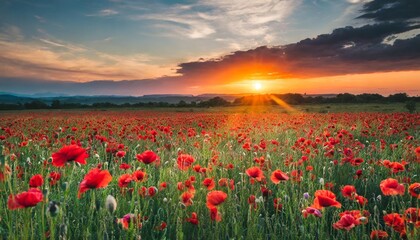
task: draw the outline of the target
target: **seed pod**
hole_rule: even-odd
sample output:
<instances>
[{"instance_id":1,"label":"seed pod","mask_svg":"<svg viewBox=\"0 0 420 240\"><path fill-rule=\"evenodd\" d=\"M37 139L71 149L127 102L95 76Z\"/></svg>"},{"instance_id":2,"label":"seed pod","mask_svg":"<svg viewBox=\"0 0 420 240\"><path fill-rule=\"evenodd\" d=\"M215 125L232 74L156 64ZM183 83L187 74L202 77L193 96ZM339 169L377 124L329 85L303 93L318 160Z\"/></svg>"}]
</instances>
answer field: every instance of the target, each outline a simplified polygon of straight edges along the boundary
<instances>
[{"instance_id":1,"label":"seed pod","mask_svg":"<svg viewBox=\"0 0 420 240\"><path fill-rule=\"evenodd\" d=\"M116 211L117 206L117 202L115 198L111 195L108 195L105 202L105 207L111 215L112 214Z\"/></svg>"}]
</instances>

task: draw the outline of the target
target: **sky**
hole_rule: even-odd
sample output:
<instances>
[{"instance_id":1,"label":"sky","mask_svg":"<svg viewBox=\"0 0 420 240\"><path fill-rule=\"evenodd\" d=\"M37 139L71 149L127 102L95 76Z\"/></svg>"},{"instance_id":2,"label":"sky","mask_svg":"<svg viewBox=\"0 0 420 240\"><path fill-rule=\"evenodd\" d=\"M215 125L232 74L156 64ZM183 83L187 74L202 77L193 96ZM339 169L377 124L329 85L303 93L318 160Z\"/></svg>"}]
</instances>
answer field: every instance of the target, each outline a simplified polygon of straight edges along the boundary
<instances>
[{"instance_id":1,"label":"sky","mask_svg":"<svg viewBox=\"0 0 420 240\"><path fill-rule=\"evenodd\" d=\"M412 0L180 0L167 0L0 0L0 92L31 94L51 92L66 95L131 95L136 96L150 94L257 93L306 93L310 94L331 93L379 93L385 95L402 92L415 96L420 94L420 10L420 1Z\"/></svg>"}]
</instances>

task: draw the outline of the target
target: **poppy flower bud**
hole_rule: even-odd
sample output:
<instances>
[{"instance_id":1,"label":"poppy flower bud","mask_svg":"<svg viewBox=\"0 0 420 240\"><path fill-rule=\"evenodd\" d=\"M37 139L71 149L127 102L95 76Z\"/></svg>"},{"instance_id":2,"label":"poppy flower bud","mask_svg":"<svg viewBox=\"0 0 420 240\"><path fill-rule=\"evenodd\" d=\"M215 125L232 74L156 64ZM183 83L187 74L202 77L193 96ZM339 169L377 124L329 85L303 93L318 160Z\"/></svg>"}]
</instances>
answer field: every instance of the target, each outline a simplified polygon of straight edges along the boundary
<instances>
[{"instance_id":1,"label":"poppy flower bud","mask_svg":"<svg viewBox=\"0 0 420 240\"><path fill-rule=\"evenodd\" d=\"M48 189L43 189L42 192L43 196L46 197L48 195L49 191Z\"/></svg>"},{"instance_id":2,"label":"poppy flower bud","mask_svg":"<svg viewBox=\"0 0 420 240\"><path fill-rule=\"evenodd\" d=\"M368 219L365 217L360 217L358 220L363 224L367 223Z\"/></svg>"},{"instance_id":3,"label":"poppy flower bud","mask_svg":"<svg viewBox=\"0 0 420 240\"><path fill-rule=\"evenodd\" d=\"M51 217L55 217L58 214L60 210L59 205L60 204L54 201L50 201L47 208L47 215L48 213Z\"/></svg>"},{"instance_id":4,"label":"poppy flower bud","mask_svg":"<svg viewBox=\"0 0 420 240\"><path fill-rule=\"evenodd\" d=\"M95 201L95 210L98 211L99 210L101 206L101 202L97 199Z\"/></svg>"},{"instance_id":5,"label":"poppy flower bud","mask_svg":"<svg viewBox=\"0 0 420 240\"><path fill-rule=\"evenodd\" d=\"M66 238L67 234L67 225L63 223L63 224L60 225L60 232L59 230L60 239L68 239Z\"/></svg>"},{"instance_id":6,"label":"poppy flower bud","mask_svg":"<svg viewBox=\"0 0 420 240\"><path fill-rule=\"evenodd\" d=\"M68 184L69 186L68 182L63 182L61 185L62 190L65 191L68 189Z\"/></svg>"},{"instance_id":7,"label":"poppy flower bud","mask_svg":"<svg viewBox=\"0 0 420 240\"><path fill-rule=\"evenodd\" d=\"M111 195L108 195L105 202L105 207L111 215L112 214L116 211L117 206L117 202L115 198Z\"/></svg>"}]
</instances>

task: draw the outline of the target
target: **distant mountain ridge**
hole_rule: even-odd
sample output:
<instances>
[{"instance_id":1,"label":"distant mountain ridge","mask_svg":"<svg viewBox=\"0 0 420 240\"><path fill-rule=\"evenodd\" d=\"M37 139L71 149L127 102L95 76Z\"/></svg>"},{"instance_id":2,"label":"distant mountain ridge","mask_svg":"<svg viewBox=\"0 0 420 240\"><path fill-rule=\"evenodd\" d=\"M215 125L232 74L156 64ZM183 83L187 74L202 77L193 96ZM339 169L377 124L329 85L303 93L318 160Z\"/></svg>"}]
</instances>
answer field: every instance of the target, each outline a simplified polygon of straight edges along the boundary
<instances>
[{"instance_id":1,"label":"distant mountain ridge","mask_svg":"<svg viewBox=\"0 0 420 240\"><path fill-rule=\"evenodd\" d=\"M130 96L108 95L86 96L74 96L50 92L33 94L29 95L4 92L0 92L0 104L16 104L20 103L23 104L37 100L41 101L47 104L51 104L53 101L57 100L63 103L79 103L83 104L106 103L121 104L128 103L132 104L137 103L160 102L164 102L172 104L177 103L184 100L186 103L206 101L212 98L219 97L231 102L240 97L255 95L251 93L235 94L225 94L209 93L197 95L195 96L191 94L151 94L140 96ZM307 97L316 97L320 96L328 98L337 96L336 94L312 94L302 96Z\"/></svg>"},{"instance_id":2,"label":"distant mountain ridge","mask_svg":"<svg viewBox=\"0 0 420 240\"><path fill-rule=\"evenodd\" d=\"M153 102L164 102L172 104L177 103L184 100L186 103L206 101L215 97L221 97L227 101L231 102L240 97L255 95L251 93L237 94L221 94L213 93L196 95L188 94L152 94L140 96L131 96L109 95L80 96L76 95L75 96L49 92L33 94L29 95L4 92L0 92L0 104L17 104L19 103L24 104L33 101L38 100L50 105L53 101L57 100L63 103L79 103L84 104L103 103L107 102L108 103L119 104L130 103L130 104L142 102L142 103ZM307 97L312 96L334 97L337 94L315 94L311 95L303 95Z\"/></svg>"}]
</instances>

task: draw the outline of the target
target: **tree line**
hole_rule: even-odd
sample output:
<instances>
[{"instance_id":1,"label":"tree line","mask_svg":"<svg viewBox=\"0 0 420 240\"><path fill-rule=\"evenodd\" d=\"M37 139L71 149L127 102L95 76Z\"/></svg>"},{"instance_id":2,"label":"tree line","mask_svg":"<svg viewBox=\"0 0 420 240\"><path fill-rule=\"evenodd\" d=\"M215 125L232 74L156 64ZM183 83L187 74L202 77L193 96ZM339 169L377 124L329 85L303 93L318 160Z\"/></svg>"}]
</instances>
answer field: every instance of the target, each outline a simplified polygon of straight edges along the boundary
<instances>
[{"instance_id":1,"label":"tree line","mask_svg":"<svg viewBox=\"0 0 420 240\"><path fill-rule=\"evenodd\" d=\"M0 110L13 110L36 109L90 109L113 108L183 108L188 107L192 108L197 107L199 108L231 106L264 105L274 105L278 104L276 101L280 100L292 105L309 104L323 104L346 103L406 103L407 109L415 107L415 103L420 101L420 97L410 97L405 93L400 93L392 94L386 97L379 94L367 94L367 93L356 95L348 93L344 93L331 97L316 96L316 97L290 93L288 94L275 94L253 95L240 97L231 102L219 97L215 97L208 100L197 102L187 102L182 100L177 103L159 102L145 102L117 104L109 102L103 102L90 104L78 103L68 103L55 100L48 104L40 100L35 100L25 103L8 104L0 103Z\"/></svg>"}]
</instances>

